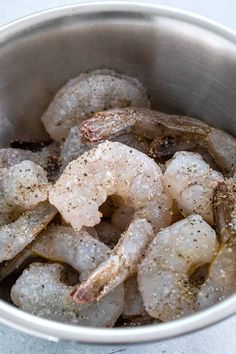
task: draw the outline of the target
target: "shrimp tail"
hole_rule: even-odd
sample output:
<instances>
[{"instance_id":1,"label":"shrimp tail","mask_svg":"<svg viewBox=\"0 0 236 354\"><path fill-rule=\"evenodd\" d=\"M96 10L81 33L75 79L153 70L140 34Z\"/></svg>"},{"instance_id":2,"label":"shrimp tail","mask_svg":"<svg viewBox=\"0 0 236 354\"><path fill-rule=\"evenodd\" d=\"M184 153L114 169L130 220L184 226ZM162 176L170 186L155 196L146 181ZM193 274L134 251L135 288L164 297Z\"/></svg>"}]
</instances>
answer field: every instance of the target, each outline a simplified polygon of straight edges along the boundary
<instances>
[{"instance_id":1,"label":"shrimp tail","mask_svg":"<svg viewBox=\"0 0 236 354\"><path fill-rule=\"evenodd\" d=\"M228 241L235 232L235 226L232 220L232 214L235 208L236 204L236 200L235 198L233 182L232 183L224 181L218 183L214 191L213 198L213 213L215 226L217 231L218 237L220 237L220 241L224 243Z\"/></svg>"},{"instance_id":2,"label":"shrimp tail","mask_svg":"<svg viewBox=\"0 0 236 354\"><path fill-rule=\"evenodd\" d=\"M137 270L138 261L141 257L148 244L153 237L153 233L151 225L144 219L134 219L127 230L122 235L118 243L113 250L114 252L109 259L99 265L99 266L96 270L92 272L85 282L81 283L77 288L72 291L71 296L75 302L81 304L100 299L120 284L129 276L135 273Z\"/></svg>"},{"instance_id":3,"label":"shrimp tail","mask_svg":"<svg viewBox=\"0 0 236 354\"><path fill-rule=\"evenodd\" d=\"M112 255L108 260L100 265L89 277L86 281L72 291L70 295L76 303L81 304L88 303L94 301L99 301L102 297L108 293L125 280L128 274L127 269L123 269L118 255Z\"/></svg>"},{"instance_id":4,"label":"shrimp tail","mask_svg":"<svg viewBox=\"0 0 236 354\"><path fill-rule=\"evenodd\" d=\"M135 123L133 116L132 118L132 109L130 109L130 113L128 116L126 110L114 109L107 112L110 112L106 115L105 112L99 112L94 114L93 118L86 120L82 125L81 130L82 142L99 142L104 140L109 137L110 139L115 137L121 135L131 132L131 128ZM133 110L133 113L135 113L135 110Z\"/></svg>"}]
</instances>

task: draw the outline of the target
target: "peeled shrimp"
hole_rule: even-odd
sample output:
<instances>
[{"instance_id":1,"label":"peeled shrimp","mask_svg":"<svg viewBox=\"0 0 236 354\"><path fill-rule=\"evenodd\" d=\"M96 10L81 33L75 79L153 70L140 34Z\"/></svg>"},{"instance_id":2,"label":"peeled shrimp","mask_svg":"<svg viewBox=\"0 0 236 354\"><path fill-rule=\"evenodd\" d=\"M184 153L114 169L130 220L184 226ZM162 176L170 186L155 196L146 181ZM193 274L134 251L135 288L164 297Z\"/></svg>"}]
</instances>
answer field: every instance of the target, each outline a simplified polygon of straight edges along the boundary
<instances>
[{"instance_id":1,"label":"peeled shrimp","mask_svg":"<svg viewBox=\"0 0 236 354\"><path fill-rule=\"evenodd\" d=\"M125 75L116 73L110 70L97 70L92 72L84 74L84 73L73 79L60 89L41 118L47 131L53 140L57 141L61 141L66 138L71 127L78 125L85 119L88 118L95 112L117 107L135 106L140 107L149 107L149 101L145 90L141 83L136 79Z\"/></svg>"},{"instance_id":2,"label":"peeled shrimp","mask_svg":"<svg viewBox=\"0 0 236 354\"><path fill-rule=\"evenodd\" d=\"M0 227L0 263L6 260L12 259L29 244L33 241L36 236L42 231L53 218L57 212L56 208L55 208L46 201L39 204L32 209L28 210L21 215L17 220L7 225Z\"/></svg>"},{"instance_id":3,"label":"peeled shrimp","mask_svg":"<svg viewBox=\"0 0 236 354\"><path fill-rule=\"evenodd\" d=\"M170 196L176 201L181 212L185 217L193 213L199 213L208 223L213 224L213 213L212 204L214 188L217 186L218 182L223 181L224 179L222 174L210 168L210 167L202 158L198 153L186 152L177 152L171 160L167 162L167 166L164 177L166 188Z\"/></svg>"},{"instance_id":4,"label":"peeled shrimp","mask_svg":"<svg viewBox=\"0 0 236 354\"><path fill-rule=\"evenodd\" d=\"M171 202L164 190L162 172L156 163L144 154L134 149L117 142L104 142L96 148L86 152L76 160L71 162L66 168L52 189L49 194L49 200L60 212L66 221L72 225L76 230L80 230L82 226L94 226L100 222L101 215L99 208L105 201L109 195L117 195L121 197L126 205L135 208L135 215L149 220L156 229L169 225L171 218ZM150 212L154 206L156 210L154 214Z\"/></svg>"},{"instance_id":5,"label":"peeled shrimp","mask_svg":"<svg viewBox=\"0 0 236 354\"><path fill-rule=\"evenodd\" d=\"M233 175L236 170L236 139L223 131L209 126L201 121L197 119L189 117L174 115L169 115L164 113L143 108L125 108L121 109L115 109L95 114L92 118L85 121L82 126L81 131L84 139L92 142L96 142L119 135L132 132L137 135L151 139L156 139L151 146L151 151L154 156L167 156L179 150L188 150L200 146L206 148L215 160L218 165L229 174Z\"/></svg>"},{"instance_id":6,"label":"peeled shrimp","mask_svg":"<svg viewBox=\"0 0 236 354\"><path fill-rule=\"evenodd\" d=\"M151 225L146 220L140 219L134 219L125 233L123 233L118 243L114 248L112 253L108 260L100 264L98 268L93 271L85 281L75 288L71 294L75 302L80 303L85 303L100 299L105 295L111 291L118 285L122 283L127 277L133 275L137 270L137 265L147 245L151 240L153 236Z\"/></svg>"},{"instance_id":7,"label":"peeled shrimp","mask_svg":"<svg viewBox=\"0 0 236 354\"><path fill-rule=\"evenodd\" d=\"M151 226L144 218L150 222L156 230L169 224L171 220L171 203L163 188L161 171L155 162L142 153L119 143L111 142L101 143L96 149L91 150L69 164L51 191L49 196L50 202L56 206L63 216L75 229L80 230L82 226L93 226L99 223L101 215L99 208L109 196L115 194L121 197L127 205L135 208L135 218L128 229L122 236L120 241L114 251L114 256L100 266L87 282L79 287L74 296L74 300L84 302L102 296L117 284L123 281L136 266L137 261L150 238ZM141 242L130 251L130 243L141 238ZM143 229L141 237L139 228ZM155 207L155 213L150 211ZM127 243L129 249L125 248Z\"/></svg>"},{"instance_id":8,"label":"peeled shrimp","mask_svg":"<svg viewBox=\"0 0 236 354\"><path fill-rule=\"evenodd\" d=\"M189 282L189 277L196 268L206 263L210 263L217 250L217 241L215 231L198 215L192 215L160 231L151 243L144 259L138 267L138 284L143 298L145 309L150 315L163 321L171 320L194 311L196 307L196 299L197 289Z\"/></svg>"},{"instance_id":9,"label":"peeled shrimp","mask_svg":"<svg viewBox=\"0 0 236 354\"><path fill-rule=\"evenodd\" d=\"M79 306L73 302L69 295L73 287L64 284L61 280L61 273L64 267L58 264L50 264L32 263L28 269L24 270L22 274L16 282L11 291L11 298L14 304L23 310L35 315L62 322L86 326L107 327L112 327L121 313L123 305L123 291L122 287L118 287L111 293L98 302L92 304Z\"/></svg>"},{"instance_id":10,"label":"peeled shrimp","mask_svg":"<svg viewBox=\"0 0 236 354\"><path fill-rule=\"evenodd\" d=\"M124 303L124 290L122 284L107 295L101 301L85 305L77 306L70 300L69 295L73 288L67 286L60 281L60 270L57 271L57 276L52 283L50 279L45 284L45 295L41 293L40 287L43 283L40 278L37 286L37 275L43 275L41 271L34 271L35 280L32 280L32 287L29 283L29 274L20 277L12 291L12 298L15 304L29 312L34 313L38 310L37 299L43 302L41 305L41 316L62 321L73 322L79 324L102 327L112 326L120 315L122 311ZM77 270L80 274L80 280L84 280L91 271L95 269L110 256L111 251L106 245L90 236L85 230L78 233L68 226L48 226L32 244L31 249L33 254L53 261L67 263ZM58 312L54 313L55 302L54 296L60 299L57 308ZM20 294L27 292L27 296L22 300ZM56 294L56 288L62 293ZM59 269L57 264L52 265ZM46 302L46 294L48 297L48 302Z\"/></svg>"},{"instance_id":11,"label":"peeled shrimp","mask_svg":"<svg viewBox=\"0 0 236 354\"><path fill-rule=\"evenodd\" d=\"M214 304L224 299L236 291L236 224L235 220L236 204L236 200L235 191L232 186L231 182L222 182L217 186L214 201L216 206L215 211L215 221L217 230L223 244L210 266L207 279L201 287L198 297L198 302L200 309Z\"/></svg>"},{"instance_id":12,"label":"peeled shrimp","mask_svg":"<svg viewBox=\"0 0 236 354\"><path fill-rule=\"evenodd\" d=\"M51 184L48 183L47 174L41 166L37 165L31 161L22 161L22 162L11 167L5 171L2 177L2 181L3 197L5 201L8 205L16 206L20 207L24 209L28 209L35 206L40 202L47 200L48 196L49 189L51 188Z\"/></svg>"}]
</instances>

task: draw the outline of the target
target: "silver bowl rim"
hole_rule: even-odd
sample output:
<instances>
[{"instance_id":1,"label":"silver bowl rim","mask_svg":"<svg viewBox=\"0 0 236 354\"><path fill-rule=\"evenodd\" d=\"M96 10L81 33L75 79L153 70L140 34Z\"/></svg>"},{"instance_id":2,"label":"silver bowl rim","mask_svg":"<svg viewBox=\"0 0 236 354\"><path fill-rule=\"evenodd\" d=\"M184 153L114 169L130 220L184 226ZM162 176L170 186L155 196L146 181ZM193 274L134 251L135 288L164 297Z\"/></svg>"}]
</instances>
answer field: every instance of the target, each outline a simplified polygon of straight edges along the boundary
<instances>
[{"instance_id":1,"label":"silver bowl rim","mask_svg":"<svg viewBox=\"0 0 236 354\"><path fill-rule=\"evenodd\" d=\"M189 316L165 323L149 325L133 328L97 328L66 324L41 318L27 313L0 299L0 321L5 324L29 334L50 340L57 341L61 339L81 342L91 344L133 344L142 343L167 339L202 329L229 317L236 313L236 293L218 304ZM16 37L18 33L46 22L64 16L71 16L78 13L107 12L135 12L148 13L152 15L164 16L195 25L218 35L236 45L236 33L226 27L206 18L191 13L167 6L162 6L151 2L131 1L133 2L121 1L94 1L90 2L82 2L75 5L70 5L53 8L43 11L38 12L9 23L0 28L0 42L6 42L8 39Z\"/></svg>"}]
</instances>

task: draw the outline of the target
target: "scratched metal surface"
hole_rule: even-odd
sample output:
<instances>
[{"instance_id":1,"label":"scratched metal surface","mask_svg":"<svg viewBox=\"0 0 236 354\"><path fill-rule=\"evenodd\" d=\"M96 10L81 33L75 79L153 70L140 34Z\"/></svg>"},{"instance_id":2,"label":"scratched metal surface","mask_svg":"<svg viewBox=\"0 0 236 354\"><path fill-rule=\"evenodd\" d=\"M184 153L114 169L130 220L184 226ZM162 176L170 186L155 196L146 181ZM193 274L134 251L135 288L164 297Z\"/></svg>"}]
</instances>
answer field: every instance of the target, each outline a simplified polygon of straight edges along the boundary
<instances>
[{"instance_id":1,"label":"scratched metal surface","mask_svg":"<svg viewBox=\"0 0 236 354\"><path fill-rule=\"evenodd\" d=\"M37 353L50 354L73 354L77 353L90 354L111 354L115 353L130 354L152 354L156 353L165 354L232 354L236 352L236 315L227 320L210 328L201 331L187 336L159 343L137 346L90 347L74 343L59 343L51 342L33 337L7 327L0 324L0 354L33 354ZM235 19L236 3L234 0L203 0L158 0L159 4L171 6L190 11L206 16L235 30L236 30L236 23ZM0 2L0 25L34 12L57 6L78 3L78 0L2 0Z\"/></svg>"}]
</instances>

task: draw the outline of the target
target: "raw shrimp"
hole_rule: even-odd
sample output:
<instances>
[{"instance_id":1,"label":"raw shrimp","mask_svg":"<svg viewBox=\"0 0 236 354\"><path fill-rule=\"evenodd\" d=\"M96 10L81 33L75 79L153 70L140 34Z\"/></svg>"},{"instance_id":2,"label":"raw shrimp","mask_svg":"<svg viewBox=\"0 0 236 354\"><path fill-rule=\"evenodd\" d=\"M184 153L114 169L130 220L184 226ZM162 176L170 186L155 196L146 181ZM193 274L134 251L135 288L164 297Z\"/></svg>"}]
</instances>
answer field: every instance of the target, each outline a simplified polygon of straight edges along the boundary
<instances>
[{"instance_id":1,"label":"raw shrimp","mask_svg":"<svg viewBox=\"0 0 236 354\"><path fill-rule=\"evenodd\" d=\"M25 277L20 277L12 291L12 298L15 304L29 312L34 313L38 311L37 298L41 303L41 313L36 314L52 319L86 325L103 327L112 326L120 315L124 305L124 290L122 284L107 295L101 301L86 305L76 306L69 297L69 295L73 288L67 286L60 281L61 268L53 282L48 279L47 283L42 282L40 276L41 272L35 270L35 280L32 280L32 286L30 286L29 274ZM71 227L65 226L48 226L33 243L31 247L32 253L53 261L68 263L80 273L80 280L86 279L88 273L97 268L100 263L107 259L111 255L111 250L101 242L91 237L86 231L75 232ZM55 309L54 296L59 299L57 313L53 313ZM40 289L41 284L45 284L45 294L43 295ZM37 286L37 273L40 279ZM20 295L26 293L23 300ZM52 265L57 268L62 266ZM48 296L48 300L46 302L46 296Z\"/></svg>"},{"instance_id":2,"label":"raw shrimp","mask_svg":"<svg viewBox=\"0 0 236 354\"><path fill-rule=\"evenodd\" d=\"M103 295L111 289L118 283L122 282L136 266L137 261L150 238L151 226L144 218L148 220L157 230L170 224L171 218L171 201L164 191L161 170L154 161L142 153L119 143L111 142L101 143L96 149L91 150L69 164L53 188L49 195L50 202L56 206L63 216L75 229L80 230L82 226L93 226L99 223L101 215L99 208L109 195L116 195L121 196L125 204L135 208L134 220L128 229L122 236L110 259L99 267L95 273L91 275L86 284L82 284L74 296L75 301L87 301ZM135 239L140 240L140 244L133 246L133 255L130 249L131 240L135 243ZM143 229L141 238L139 229ZM152 212L155 206L156 211ZM128 243L128 249L125 248Z\"/></svg>"},{"instance_id":3,"label":"raw shrimp","mask_svg":"<svg viewBox=\"0 0 236 354\"><path fill-rule=\"evenodd\" d=\"M171 218L171 202L164 190L162 172L156 163L146 155L134 149L117 142L104 142L96 148L86 152L76 160L71 162L66 168L52 189L49 194L49 200L60 211L66 222L70 223L76 230L80 230L82 226L93 226L99 223L101 215L99 208L105 201L109 195L117 195L121 197L126 205L135 208L135 215L145 218L151 222L154 228L159 229L170 224ZM155 213L150 213L154 206L156 210Z\"/></svg>"},{"instance_id":4,"label":"raw shrimp","mask_svg":"<svg viewBox=\"0 0 236 354\"><path fill-rule=\"evenodd\" d=\"M21 215L17 220L7 225L0 227L0 263L6 260L12 259L29 244L33 241L36 236L42 231L53 218L57 212L56 208L55 208L46 201L39 204L32 209L28 210Z\"/></svg>"},{"instance_id":5,"label":"raw shrimp","mask_svg":"<svg viewBox=\"0 0 236 354\"><path fill-rule=\"evenodd\" d=\"M29 150L20 149L14 148L6 148L0 149L0 168L8 168L15 165L27 160L31 161L40 166L44 168L47 172L48 178L53 181L57 176L60 169L59 152L59 148L57 144L53 143L43 147L41 151L33 152Z\"/></svg>"},{"instance_id":6,"label":"raw shrimp","mask_svg":"<svg viewBox=\"0 0 236 354\"><path fill-rule=\"evenodd\" d=\"M137 265L147 245L153 237L152 227L146 220L140 219L134 219L132 222L126 232L123 233L118 243L114 248L112 253L108 260L100 264L98 268L93 271L85 281L75 288L71 294L75 302L80 303L85 303L100 299L114 289L118 285L122 283L127 277L133 275L137 270Z\"/></svg>"},{"instance_id":7,"label":"raw shrimp","mask_svg":"<svg viewBox=\"0 0 236 354\"><path fill-rule=\"evenodd\" d=\"M215 221L217 230L219 234L220 238L223 243L219 252L214 259L209 269L209 273L207 279L200 289L198 296L198 303L200 308L208 307L224 299L236 291L236 223L235 221L236 203L235 189L229 180L228 182L222 182L217 186L214 201L216 205L215 212Z\"/></svg>"},{"instance_id":8,"label":"raw shrimp","mask_svg":"<svg viewBox=\"0 0 236 354\"><path fill-rule=\"evenodd\" d=\"M145 309L150 315L163 321L171 320L194 311L196 306L196 299L197 289L189 282L189 277L196 268L211 261L217 250L217 241L215 231L198 215L191 215L185 219L181 220L158 233L150 245L145 257L138 268L138 284L143 298Z\"/></svg>"},{"instance_id":9,"label":"raw shrimp","mask_svg":"<svg viewBox=\"0 0 236 354\"><path fill-rule=\"evenodd\" d=\"M121 74L116 73L110 70L97 70L89 73L84 73L73 79L60 89L41 118L49 135L56 141L63 141L68 134L71 127L78 125L85 119L90 117L95 112L117 107L137 106L138 107L149 107L150 103L145 90L141 83L137 79Z\"/></svg>"},{"instance_id":10,"label":"raw shrimp","mask_svg":"<svg viewBox=\"0 0 236 354\"><path fill-rule=\"evenodd\" d=\"M125 292L124 301L124 308L122 313L122 317L128 319L130 319L138 316L142 316L146 314L146 312L144 306L143 299L138 287L137 278L137 274L135 274L135 275L128 279L124 282L124 288Z\"/></svg>"},{"instance_id":11,"label":"raw shrimp","mask_svg":"<svg viewBox=\"0 0 236 354\"><path fill-rule=\"evenodd\" d=\"M64 262L68 263L76 269L81 269L84 262L84 268L90 271L97 265L106 259L111 252L108 248L94 239L94 238L98 239L98 236L94 228L82 228L80 232L76 233L71 227L59 225L50 225L38 235L34 241L25 248L12 259L0 265L0 282L16 270L23 267L22 265L39 256L53 261ZM91 263L92 269L87 265ZM93 259L93 264L90 260Z\"/></svg>"},{"instance_id":12,"label":"raw shrimp","mask_svg":"<svg viewBox=\"0 0 236 354\"><path fill-rule=\"evenodd\" d=\"M47 200L49 191L51 187L51 183L48 183L47 174L41 166L37 165L31 161L22 161L22 162L13 166L6 170L2 178L3 198L8 205L16 206L20 207L24 209L28 209L35 206L40 202Z\"/></svg>"},{"instance_id":13,"label":"raw shrimp","mask_svg":"<svg viewBox=\"0 0 236 354\"><path fill-rule=\"evenodd\" d=\"M202 158L198 153L186 152L177 152L171 160L167 162L167 167L164 174L164 178L166 189L172 198L176 201L181 212L185 217L193 213L199 213L208 223L213 224L213 217L212 202L214 189L220 181L224 180L223 176L220 172L212 170L210 167Z\"/></svg>"},{"instance_id":14,"label":"raw shrimp","mask_svg":"<svg viewBox=\"0 0 236 354\"><path fill-rule=\"evenodd\" d=\"M81 131L84 139L91 142L96 142L119 135L132 132L137 135L151 139L157 139L151 146L151 151L154 156L163 156L168 155L180 150L188 150L200 146L206 148L221 168L231 175L235 173L236 167L236 139L230 135L218 129L211 127L199 120L194 118L184 116L170 115L164 113L143 108L124 108L122 109L115 109L103 112L96 113L92 118L85 121L82 126Z\"/></svg>"},{"instance_id":15,"label":"raw shrimp","mask_svg":"<svg viewBox=\"0 0 236 354\"><path fill-rule=\"evenodd\" d=\"M23 310L35 315L62 322L86 326L107 327L112 327L121 313L123 306L123 290L122 286L116 288L113 292L109 294L100 301L92 304L81 305L79 306L73 302L69 295L74 287L64 284L61 280L61 274L64 268L61 264L50 264L32 263L29 268L25 270L16 282L11 291L11 298L14 304Z\"/></svg>"}]
</instances>

